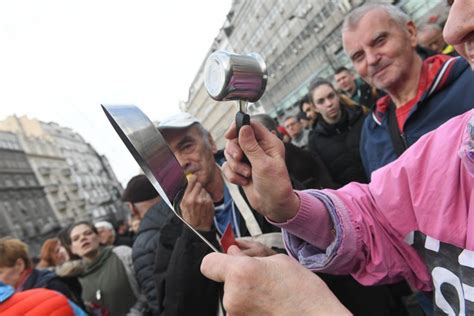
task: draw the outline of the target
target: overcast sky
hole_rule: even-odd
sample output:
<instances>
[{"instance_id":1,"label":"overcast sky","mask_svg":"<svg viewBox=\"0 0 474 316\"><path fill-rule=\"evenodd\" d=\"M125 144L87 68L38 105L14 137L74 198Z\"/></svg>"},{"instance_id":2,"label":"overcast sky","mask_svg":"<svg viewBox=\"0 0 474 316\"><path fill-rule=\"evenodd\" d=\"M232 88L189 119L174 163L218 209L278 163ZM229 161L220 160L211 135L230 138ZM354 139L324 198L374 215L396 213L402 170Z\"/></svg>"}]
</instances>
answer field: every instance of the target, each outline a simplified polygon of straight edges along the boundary
<instances>
[{"instance_id":1,"label":"overcast sky","mask_svg":"<svg viewBox=\"0 0 474 316\"><path fill-rule=\"evenodd\" d=\"M166 1L136 0L84 0L80 1L58 0L0 1L0 120L12 114L23 115L49 122L53 121L73 129L93 145L98 152L107 156L120 181L125 185L129 178L138 172L138 167L110 125L101 109L100 104L136 104L153 120L179 111L179 101L187 99L188 89L206 54L224 21L231 6L231 0L170 0Z\"/></svg>"}]
</instances>

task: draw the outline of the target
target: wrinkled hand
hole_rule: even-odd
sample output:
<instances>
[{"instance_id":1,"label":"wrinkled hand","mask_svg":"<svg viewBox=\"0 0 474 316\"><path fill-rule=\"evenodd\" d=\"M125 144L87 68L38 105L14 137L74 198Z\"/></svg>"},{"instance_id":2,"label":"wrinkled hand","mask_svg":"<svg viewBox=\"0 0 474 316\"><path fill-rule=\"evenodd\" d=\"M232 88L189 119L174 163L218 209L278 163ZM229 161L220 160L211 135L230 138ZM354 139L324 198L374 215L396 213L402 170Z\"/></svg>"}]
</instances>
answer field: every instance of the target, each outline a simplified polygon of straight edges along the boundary
<instances>
[{"instance_id":1,"label":"wrinkled hand","mask_svg":"<svg viewBox=\"0 0 474 316\"><path fill-rule=\"evenodd\" d=\"M264 257L274 255L276 254L276 252L270 248L261 243L257 241L251 240L247 238L238 238L240 239L236 239L237 244L240 249L242 252L244 254L251 257Z\"/></svg>"},{"instance_id":2,"label":"wrinkled hand","mask_svg":"<svg viewBox=\"0 0 474 316\"><path fill-rule=\"evenodd\" d=\"M229 314L234 316L239 315L351 315L329 289L321 279L289 257L281 254L263 258L253 258L246 256L235 246L231 246L227 254L213 253L206 256L201 265L201 272L210 279L219 282L224 282L224 296L223 301L224 307Z\"/></svg>"},{"instance_id":3,"label":"wrinkled hand","mask_svg":"<svg viewBox=\"0 0 474 316\"><path fill-rule=\"evenodd\" d=\"M258 212L276 222L283 222L293 217L297 213L299 206L299 198L293 191L285 162L285 154L284 145L278 138L259 123L251 122L251 126L243 126L238 137L234 123L224 136L228 139L225 150L226 162L223 167L225 176L233 183L242 186L251 205ZM250 161L251 166L241 161L244 153Z\"/></svg>"},{"instance_id":4,"label":"wrinkled hand","mask_svg":"<svg viewBox=\"0 0 474 316\"><path fill-rule=\"evenodd\" d=\"M214 214L214 205L211 197L207 191L202 186L197 180L196 176L192 175L188 177L188 185L184 193L182 200L180 204L181 214L184 220L197 230L204 231L210 231L213 222Z\"/></svg>"}]
</instances>

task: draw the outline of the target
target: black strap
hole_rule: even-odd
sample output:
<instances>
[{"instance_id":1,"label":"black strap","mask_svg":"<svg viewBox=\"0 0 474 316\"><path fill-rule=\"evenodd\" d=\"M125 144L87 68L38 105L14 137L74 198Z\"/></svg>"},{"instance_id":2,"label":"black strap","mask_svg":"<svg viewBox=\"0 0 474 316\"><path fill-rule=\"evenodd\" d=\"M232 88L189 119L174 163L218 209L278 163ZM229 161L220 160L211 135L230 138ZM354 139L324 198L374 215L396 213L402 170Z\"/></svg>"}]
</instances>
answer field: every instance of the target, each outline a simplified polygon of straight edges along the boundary
<instances>
[{"instance_id":1,"label":"black strap","mask_svg":"<svg viewBox=\"0 0 474 316\"><path fill-rule=\"evenodd\" d=\"M406 150L408 146L403 138L399 129L396 116L396 109L393 103L394 102L391 102L388 109L388 119L387 121L390 135L393 147L398 158L405 150Z\"/></svg>"}]
</instances>

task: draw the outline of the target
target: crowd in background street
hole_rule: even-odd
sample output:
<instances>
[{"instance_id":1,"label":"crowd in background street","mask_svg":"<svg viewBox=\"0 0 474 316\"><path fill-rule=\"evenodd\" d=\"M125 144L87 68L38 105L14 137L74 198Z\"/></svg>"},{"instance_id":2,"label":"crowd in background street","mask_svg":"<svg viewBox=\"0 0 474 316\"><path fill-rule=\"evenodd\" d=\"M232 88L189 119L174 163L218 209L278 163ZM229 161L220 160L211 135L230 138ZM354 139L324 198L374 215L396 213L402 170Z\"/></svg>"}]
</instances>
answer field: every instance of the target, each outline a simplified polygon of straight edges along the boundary
<instances>
[{"instance_id":1,"label":"crowd in background street","mask_svg":"<svg viewBox=\"0 0 474 316\"><path fill-rule=\"evenodd\" d=\"M26 244L16 238L0 238L0 315L266 315L445 315L474 314L474 215L470 212L474 204L474 4L466 0L447 1L450 6L449 19L416 27L409 17L398 8L389 4L366 4L350 12L345 18L342 29L343 47L354 68L339 67L331 78L317 78L308 85L309 94L298 102L299 113L277 120L265 114L252 116L250 126L243 126L238 135L234 124L226 133L226 149L218 149L212 136L192 114L181 113L160 119L156 125L187 176L187 186L177 207L183 219L221 251L231 234L236 242L225 253L216 253L176 217L143 173L131 178L122 196L130 211L130 221L115 228L110 222L77 222L63 229L56 238L45 241L37 260L33 260Z\"/></svg>"}]
</instances>

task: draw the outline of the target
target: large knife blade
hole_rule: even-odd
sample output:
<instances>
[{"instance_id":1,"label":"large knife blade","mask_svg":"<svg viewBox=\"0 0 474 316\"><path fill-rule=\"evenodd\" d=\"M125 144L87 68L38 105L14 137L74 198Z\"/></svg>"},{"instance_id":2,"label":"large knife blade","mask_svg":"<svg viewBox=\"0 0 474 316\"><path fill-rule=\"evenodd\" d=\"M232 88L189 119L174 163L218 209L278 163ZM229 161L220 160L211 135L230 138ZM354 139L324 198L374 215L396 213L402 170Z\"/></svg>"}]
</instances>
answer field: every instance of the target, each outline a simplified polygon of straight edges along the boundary
<instances>
[{"instance_id":1,"label":"large knife blade","mask_svg":"<svg viewBox=\"0 0 474 316\"><path fill-rule=\"evenodd\" d=\"M101 105L107 117L117 133L141 168L148 179L164 201L179 219L187 226L215 252L220 252L208 240L188 223L183 218L175 209L174 205L179 204L182 195L187 185L187 181L183 170L164 138L152 122L137 106L131 105Z\"/></svg>"}]
</instances>

